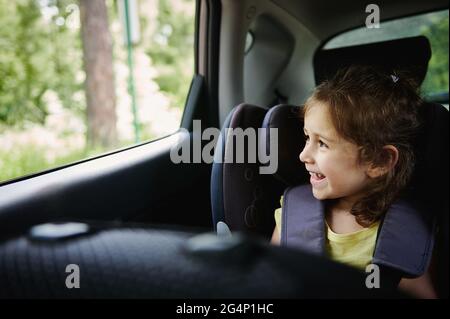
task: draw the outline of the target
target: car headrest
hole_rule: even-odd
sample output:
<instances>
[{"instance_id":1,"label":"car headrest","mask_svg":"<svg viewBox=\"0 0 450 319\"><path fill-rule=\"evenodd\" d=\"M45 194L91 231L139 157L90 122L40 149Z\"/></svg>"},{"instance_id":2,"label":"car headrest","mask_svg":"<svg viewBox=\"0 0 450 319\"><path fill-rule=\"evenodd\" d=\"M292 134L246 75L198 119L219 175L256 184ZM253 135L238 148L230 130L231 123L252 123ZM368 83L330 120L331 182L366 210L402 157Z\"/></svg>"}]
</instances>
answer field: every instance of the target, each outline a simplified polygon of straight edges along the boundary
<instances>
[{"instance_id":1,"label":"car headrest","mask_svg":"<svg viewBox=\"0 0 450 319\"><path fill-rule=\"evenodd\" d=\"M250 234L255 234L269 237L273 231L274 225L273 212L283 189L274 190L273 176L269 174L260 174L258 169L262 166L257 157L255 162L249 161L247 149L239 150L234 136L228 133L228 129L240 128L244 131L248 128L252 128L256 131L260 128L267 110L261 107L248 104L240 104L231 111L226 119L216 146L211 176L211 193L212 215L214 227L221 221L226 223L231 231L243 231ZM232 162L227 162L224 158L232 152L233 156L240 152L246 153L243 163L238 163L234 157ZM259 141L259 137L257 133L254 147L257 154Z\"/></svg>"},{"instance_id":2,"label":"car headrest","mask_svg":"<svg viewBox=\"0 0 450 319\"><path fill-rule=\"evenodd\" d=\"M309 175L305 169L304 165L299 159L299 155L304 147L305 141L303 131L303 122L300 116L300 106L297 106L281 104L273 107L266 113L262 126L266 130L266 134L270 136L263 141L267 143L259 147L265 149L266 154L270 154L270 145L269 145L271 129L278 129L278 166L277 170L274 174L275 179L276 178L287 186L298 185L298 184L307 183L309 179Z\"/></svg>"},{"instance_id":3,"label":"car headrest","mask_svg":"<svg viewBox=\"0 0 450 319\"><path fill-rule=\"evenodd\" d=\"M331 49L321 50L317 51L314 57L314 65L315 79L317 84L331 77L341 68L356 64L363 65L370 65L382 67L390 71L395 70L400 70L408 72L414 79L419 86L422 83L426 75L429 61L431 57L431 47L428 39L423 36L412 37L368 44Z\"/></svg>"}]
</instances>

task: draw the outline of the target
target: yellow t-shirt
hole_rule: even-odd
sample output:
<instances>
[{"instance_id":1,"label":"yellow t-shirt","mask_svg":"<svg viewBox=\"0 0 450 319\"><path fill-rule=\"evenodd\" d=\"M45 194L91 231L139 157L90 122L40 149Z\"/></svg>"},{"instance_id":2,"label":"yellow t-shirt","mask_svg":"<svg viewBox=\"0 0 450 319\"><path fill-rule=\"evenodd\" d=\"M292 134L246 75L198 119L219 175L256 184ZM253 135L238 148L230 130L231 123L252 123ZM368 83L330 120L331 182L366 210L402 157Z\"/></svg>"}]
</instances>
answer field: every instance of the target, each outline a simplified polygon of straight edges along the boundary
<instances>
[{"instance_id":1,"label":"yellow t-shirt","mask_svg":"<svg viewBox=\"0 0 450 319\"><path fill-rule=\"evenodd\" d=\"M325 221L326 229L326 243L325 247L327 255L333 260L339 262L364 270L367 265L371 263L375 247L379 225L379 222L373 224L369 227L352 233L340 234L333 232ZM278 230L281 236L281 219L282 209L281 207L275 210L275 220ZM280 203L282 204L283 197L281 197Z\"/></svg>"},{"instance_id":2,"label":"yellow t-shirt","mask_svg":"<svg viewBox=\"0 0 450 319\"><path fill-rule=\"evenodd\" d=\"M333 260L339 262L364 270L367 265L371 263L375 247L379 222L373 224L369 227L355 232L343 234L338 234L332 231L328 225L326 225L326 251L328 256Z\"/></svg>"}]
</instances>

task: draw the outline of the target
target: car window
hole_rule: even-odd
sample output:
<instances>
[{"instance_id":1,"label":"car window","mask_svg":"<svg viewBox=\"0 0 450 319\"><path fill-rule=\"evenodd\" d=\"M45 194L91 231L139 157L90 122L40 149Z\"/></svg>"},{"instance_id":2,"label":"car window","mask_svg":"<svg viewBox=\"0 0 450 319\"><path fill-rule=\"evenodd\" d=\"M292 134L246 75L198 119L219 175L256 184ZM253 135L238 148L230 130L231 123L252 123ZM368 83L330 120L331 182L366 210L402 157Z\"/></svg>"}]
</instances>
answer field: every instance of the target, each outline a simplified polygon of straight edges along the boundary
<instances>
[{"instance_id":1,"label":"car window","mask_svg":"<svg viewBox=\"0 0 450 319\"><path fill-rule=\"evenodd\" d=\"M335 37L325 44L324 49L329 49L347 46L391 40L420 35L424 35L429 39L432 50L432 57L429 63L428 72L421 89L422 95L427 99L435 99L440 102L448 102L449 76L449 67L448 63L449 59L448 49L449 29L449 11L445 10L403 18L381 23L379 28L368 28L364 27L343 33Z\"/></svg>"},{"instance_id":2,"label":"car window","mask_svg":"<svg viewBox=\"0 0 450 319\"><path fill-rule=\"evenodd\" d=\"M32 0L10 1L0 0L0 182L55 167L140 142L152 140L175 132L179 127L187 93L194 71L194 56L195 0L107 0L103 1L77 0Z\"/></svg>"}]
</instances>

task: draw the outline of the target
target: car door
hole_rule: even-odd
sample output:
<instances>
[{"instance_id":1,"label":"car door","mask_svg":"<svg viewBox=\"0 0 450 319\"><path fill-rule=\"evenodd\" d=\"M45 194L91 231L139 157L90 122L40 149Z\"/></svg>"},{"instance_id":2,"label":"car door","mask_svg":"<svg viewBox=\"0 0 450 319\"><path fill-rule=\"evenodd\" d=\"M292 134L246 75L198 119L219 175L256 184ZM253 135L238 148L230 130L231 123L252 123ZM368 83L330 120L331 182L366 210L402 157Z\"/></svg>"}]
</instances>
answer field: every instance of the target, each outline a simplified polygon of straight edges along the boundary
<instances>
[{"instance_id":1,"label":"car door","mask_svg":"<svg viewBox=\"0 0 450 319\"><path fill-rule=\"evenodd\" d=\"M186 138L192 143L199 142L200 137L192 133L192 119L200 119L204 125L217 126L216 93L217 82L214 76L217 58L217 3L213 1L195 1L195 39L192 39L195 62L195 67L179 130L167 136L123 148L42 171L0 183L0 232L3 236L26 229L31 225L44 222L63 220L77 220L130 221L158 224L191 226L211 228L209 189L211 164L201 163L174 163L171 159L171 149ZM207 34L207 40L199 41L199 34Z\"/></svg>"}]
</instances>

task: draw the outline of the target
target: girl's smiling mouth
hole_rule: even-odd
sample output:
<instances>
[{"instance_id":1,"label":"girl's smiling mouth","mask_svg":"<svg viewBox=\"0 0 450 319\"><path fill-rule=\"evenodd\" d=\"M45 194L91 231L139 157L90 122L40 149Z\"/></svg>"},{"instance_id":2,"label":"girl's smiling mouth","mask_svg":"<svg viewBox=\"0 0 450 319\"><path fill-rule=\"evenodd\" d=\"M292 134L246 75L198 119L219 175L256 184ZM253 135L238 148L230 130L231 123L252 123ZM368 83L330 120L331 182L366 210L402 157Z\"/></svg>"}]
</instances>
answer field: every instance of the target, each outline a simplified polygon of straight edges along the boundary
<instances>
[{"instance_id":1,"label":"girl's smiling mouth","mask_svg":"<svg viewBox=\"0 0 450 319\"><path fill-rule=\"evenodd\" d=\"M324 183L325 179L326 181L326 176L323 175L323 174L311 171L309 171L310 176L311 175L310 179L310 183L315 187L319 186Z\"/></svg>"}]
</instances>

